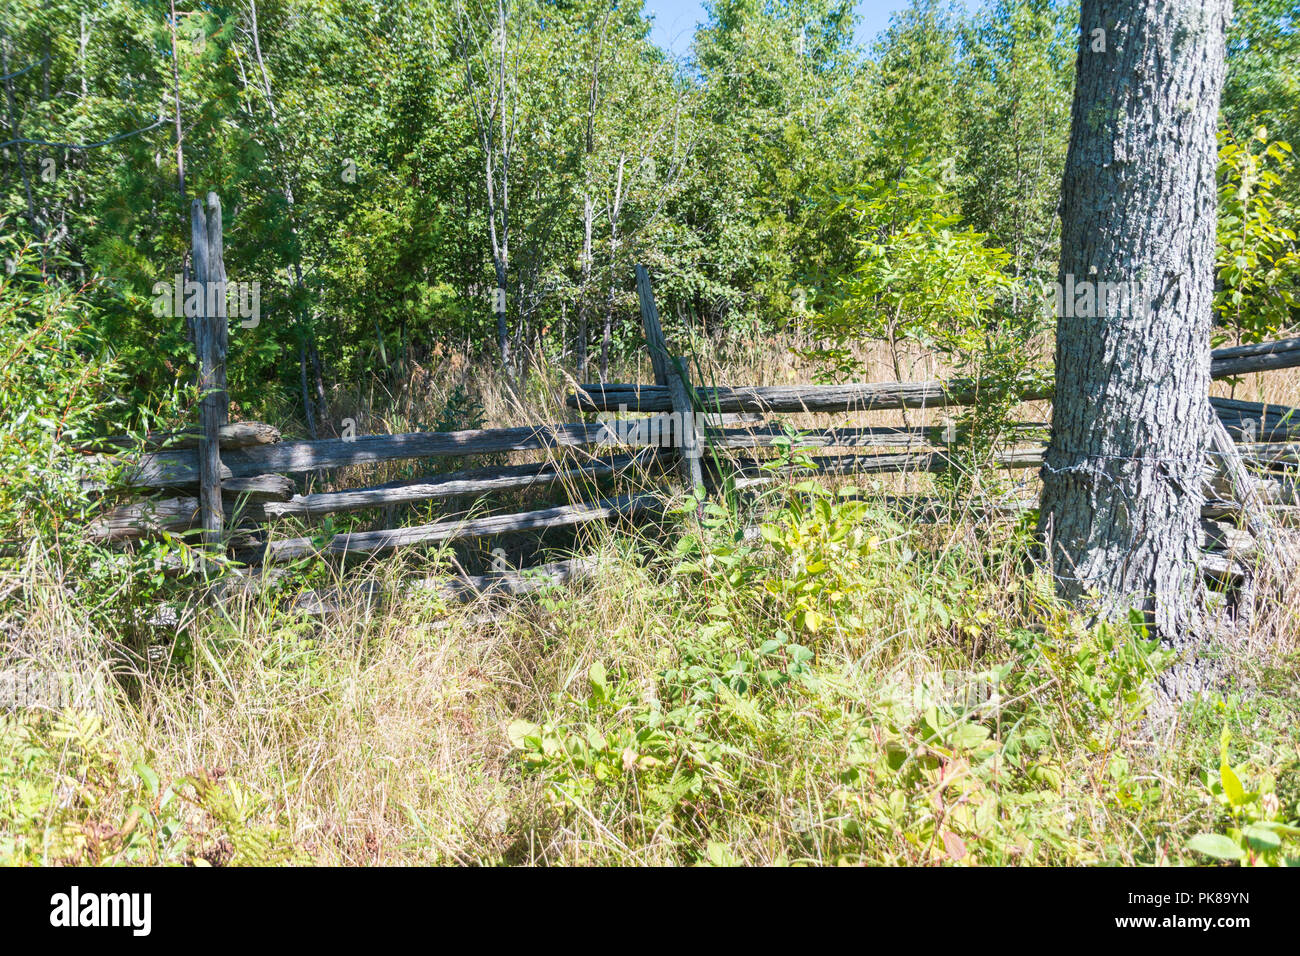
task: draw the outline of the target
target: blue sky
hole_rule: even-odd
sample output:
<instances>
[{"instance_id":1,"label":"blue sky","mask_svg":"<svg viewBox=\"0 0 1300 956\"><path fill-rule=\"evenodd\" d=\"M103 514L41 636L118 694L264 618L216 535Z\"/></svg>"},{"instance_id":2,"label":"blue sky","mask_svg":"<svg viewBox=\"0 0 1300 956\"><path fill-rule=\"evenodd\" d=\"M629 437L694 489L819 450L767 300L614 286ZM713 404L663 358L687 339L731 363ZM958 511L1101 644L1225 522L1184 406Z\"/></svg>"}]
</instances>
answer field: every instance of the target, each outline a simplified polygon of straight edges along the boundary
<instances>
[{"instance_id":1,"label":"blue sky","mask_svg":"<svg viewBox=\"0 0 1300 956\"><path fill-rule=\"evenodd\" d=\"M651 37L654 42L678 56L687 55L696 23L705 19L702 2L698 0L644 0L646 12L655 16ZM908 0L859 0L857 10L860 20L857 33L860 42L869 41L887 26L891 14L907 6ZM967 6L973 8L978 5L976 0L966 0Z\"/></svg>"}]
</instances>

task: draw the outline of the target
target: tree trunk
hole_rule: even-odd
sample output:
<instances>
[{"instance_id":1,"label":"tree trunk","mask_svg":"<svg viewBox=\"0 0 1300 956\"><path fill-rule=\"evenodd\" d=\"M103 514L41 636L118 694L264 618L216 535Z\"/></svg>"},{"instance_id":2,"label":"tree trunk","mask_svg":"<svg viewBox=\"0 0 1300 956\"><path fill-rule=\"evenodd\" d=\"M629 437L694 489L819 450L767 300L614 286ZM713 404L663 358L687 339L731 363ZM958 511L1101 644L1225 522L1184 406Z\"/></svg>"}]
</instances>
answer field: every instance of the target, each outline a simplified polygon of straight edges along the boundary
<instances>
[{"instance_id":1,"label":"tree trunk","mask_svg":"<svg viewBox=\"0 0 1300 956\"><path fill-rule=\"evenodd\" d=\"M1202 597L1197 574L1202 477L1209 441L1210 340L1216 208L1216 126L1225 65L1225 32L1232 0L1083 0L1071 136L1063 186L1053 434L1043 468L1042 522L1058 594L1077 603L1095 594L1109 616L1140 608L1163 637L1183 647L1195 628Z\"/></svg>"},{"instance_id":2,"label":"tree trunk","mask_svg":"<svg viewBox=\"0 0 1300 956\"><path fill-rule=\"evenodd\" d=\"M592 259L593 202L588 194L584 199L583 225L584 233L583 246L580 266L581 270L578 297L578 310L577 329L575 341L576 373L579 382L585 382L587 373L590 305L590 282Z\"/></svg>"},{"instance_id":3,"label":"tree trunk","mask_svg":"<svg viewBox=\"0 0 1300 956\"><path fill-rule=\"evenodd\" d=\"M609 286L604 313L599 361L599 379L602 384L608 381L609 364L612 339L612 327L616 301L618 257L617 252L618 247L616 227L611 225L610 251L611 263L610 267Z\"/></svg>"},{"instance_id":4,"label":"tree trunk","mask_svg":"<svg viewBox=\"0 0 1300 956\"><path fill-rule=\"evenodd\" d=\"M493 300L493 307L501 368L509 374L511 357L506 309L507 287L507 265L502 256L498 255L493 257L497 284Z\"/></svg>"}]
</instances>

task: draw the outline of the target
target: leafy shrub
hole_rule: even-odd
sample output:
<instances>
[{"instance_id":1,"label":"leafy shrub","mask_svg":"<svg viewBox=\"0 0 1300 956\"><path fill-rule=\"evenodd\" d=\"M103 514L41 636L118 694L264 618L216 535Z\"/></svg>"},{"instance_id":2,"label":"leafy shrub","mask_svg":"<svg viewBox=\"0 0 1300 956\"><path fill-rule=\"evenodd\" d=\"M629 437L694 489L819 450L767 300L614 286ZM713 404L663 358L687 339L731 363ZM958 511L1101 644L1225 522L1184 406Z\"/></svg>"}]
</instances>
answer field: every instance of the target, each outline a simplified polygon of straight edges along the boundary
<instances>
[{"instance_id":1,"label":"leafy shrub","mask_svg":"<svg viewBox=\"0 0 1300 956\"><path fill-rule=\"evenodd\" d=\"M1005 431L1026 387L1043 383L1045 373L1034 367L1030 341L1048 327L1042 294L1027 292L1011 273L1011 255L989 244L989 236L962 225L949 171L941 162L923 161L909 164L900 177L857 186L839 200L834 214L846 211L853 222L854 261L835 277L827 306L811 323L828 344L810 353L833 379L861 373L860 362L852 356L851 345L864 339L882 340L889 346L898 382L911 378L901 365L900 349L906 342L939 354L979 391L980 399L959 416L960 439L952 449L968 466L952 473L963 486L978 477Z\"/></svg>"},{"instance_id":2,"label":"leafy shrub","mask_svg":"<svg viewBox=\"0 0 1300 956\"><path fill-rule=\"evenodd\" d=\"M1215 859L1240 862L1244 865L1273 866L1300 866L1300 827L1297 823L1295 806L1287 807L1280 801L1272 776L1264 775L1248 790L1240 768L1234 768L1229 761L1230 735L1226 725L1220 737L1220 759L1217 773L1206 772L1205 783L1216 804L1226 812L1229 822L1225 833L1199 833L1186 844L1188 849Z\"/></svg>"},{"instance_id":3,"label":"leafy shrub","mask_svg":"<svg viewBox=\"0 0 1300 956\"><path fill-rule=\"evenodd\" d=\"M1213 302L1221 324L1245 342L1257 342L1293 325L1300 308L1300 254L1296 231L1300 226L1300 211L1281 196L1283 179L1293 169L1290 144L1281 141L1269 142L1266 128L1258 127L1251 139L1241 144L1225 134L1219 152L1219 210L1216 267L1218 286Z\"/></svg>"},{"instance_id":4,"label":"leafy shrub","mask_svg":"<svg viewBox=\"0 0 1300 956\"><path fill-rule=\"evenodd\" d=\"M1019 587L994 610L996 568L980 569L969 555L922 557L913 530L884 518L867 503L800 485L753 542L715 511L710 532L687 539L674 561L672 602L691 627L673 633L653 674L639 676L621 663L599 662L590 669L586 694L557 696L545 720L514 722L508 734L526 772L540 776L567 827L593 825L627 842L667 839L691 863L736 863L730 845L760 839L778 860L906 863L1096 862L1105 851L1096 820L1077 814L1077 780L1089 780L1096 798L1137 813L1159 804L1164 794L1132 772L1122 746L1144 718L1154 678L1170 657L1137 621L1091 627L1054 600L1046 580ZM919 657L960 677L930 681L912 668ZM750 821L780 818L772 834L749 833ZM782 802L811 789L816 802L791 809Z\"/></svg>"},{"instance_id":5,"label":"leafy shrub","mask_svg":"<svg viewBox=\"0 0 1300 956\"><path fill-rule=\"evenodd\" d=\"M280 826L259 822L265 803L230 779L218 780L204 770L166 785L145 759L132 760L114 749L101 718L93 713L68 709L56 714L0 719L0 865L53 865L178 864L267 865L299 858Z\"/></svg>"},{"instance_id":6,"label":"leafy shrub","mask_svg":"<svg viewBox=\"0 0 1300 956\"><path fill-rule=\"evenodd\" d=\"M0 537L12 550L34 537L58 533L66 522L85 521L89 504L81 483L94 475L68 452L70 444L91 436L109 405L108 392L113 370L95 336L93 318L84 307L82 292L35 270L39 264L29 247L15 251L14 274L0 274L0 431L0 513ZM10 244L0 233L0 248Z\"/></svg>"}]
</instances>

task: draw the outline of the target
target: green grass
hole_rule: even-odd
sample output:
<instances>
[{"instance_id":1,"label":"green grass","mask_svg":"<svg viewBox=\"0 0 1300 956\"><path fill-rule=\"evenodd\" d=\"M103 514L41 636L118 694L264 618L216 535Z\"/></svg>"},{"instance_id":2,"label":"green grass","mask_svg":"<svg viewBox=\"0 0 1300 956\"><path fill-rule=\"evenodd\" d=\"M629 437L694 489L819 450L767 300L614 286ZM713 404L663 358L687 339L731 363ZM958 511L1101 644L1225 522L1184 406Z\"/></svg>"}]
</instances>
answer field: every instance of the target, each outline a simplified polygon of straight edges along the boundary
<instances>
[{"instance_id":1,"label":"green grass","mask_svg":"<svg viewBox=\"0 0 1300 956\"><path fill-rule=\"evenodd\" d=\"M603 559L596 577L506 604L447 607L429 593L410 593L382 607L358 603L320 621L293 614L283 591L248 595L220 609L202 608L125 681L109 680L80 709L9 716L0 727L0 862L35 863L912 864L1178 864L1210 861L1187 846L1200 833L1231 834L1260 821L1283 830L1280 861L1296 850L1285 826L1300 813L1294 659L1285 604L1247 654L1233 654L1222 692L1170 708L1157 707L1157 675L1171 657L1134 624L1092 627L1053 599L1049 583L1028 562L1029 536L1014 524L979 522L965 514L937 524L908 523L878 504L824 491L777 492L760 535L744 535L742 515L713 506L703 528L682 517L654 542L612 532L586 541ZM42 569L26 566L27 603L8 599L3 626L18 644L64 648L46 662L69 669L102 667L115 635ZM1220 742L1226 732L1243 803L1223 796ZM399 560L381 565L390 589L403 577Z\"/></svg>"}]
</instances>

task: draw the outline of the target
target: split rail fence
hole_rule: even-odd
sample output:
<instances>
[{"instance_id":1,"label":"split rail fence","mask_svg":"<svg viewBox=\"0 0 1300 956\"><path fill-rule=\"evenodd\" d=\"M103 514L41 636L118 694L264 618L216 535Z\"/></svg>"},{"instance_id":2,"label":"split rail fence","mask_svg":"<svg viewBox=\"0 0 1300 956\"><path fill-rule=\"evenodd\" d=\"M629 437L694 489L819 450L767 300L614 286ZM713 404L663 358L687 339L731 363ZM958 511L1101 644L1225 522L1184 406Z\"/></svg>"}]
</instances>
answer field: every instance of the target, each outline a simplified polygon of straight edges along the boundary
<instances>
[{"instance_id":1,"label":"split rail fence","mask_svg":"<svg viewBox=\"0 0 1300 956\"><path fill-rule=\"evenodd\" d=\"M251 568L268 568L316 555L371 555L396 549L580 526L588 523L662 515L670 496L645 488L667 484L664 472L674 468L687 489L706 488L729 477L738 488L770 480L761 452L788 442L786 428L769 416L814 413L838 415L969 405L978 399L973 387L960 382L880 383L826 386L704 387L691 383L686 362L668 350L647 270L637 265L635 278L655 384L584 384L566 399L575 412L646 414L650 417L447 432L419 432L309 441L282 441L278 430L262 423L230 422L226 380L227 329L220 202L214 194L192 207L193 272L212 306L192 320L202 394L197 432L175 436L154 436L153 445L122 468L114 493L136 498L105 513L88 531L93 539L126 544L163 533L196 533L206 553L224 552ZM842 452L811 457L813 468L823 474L938 472L960 467L937 427L843 426L799 432L801 449ZM1244 460L1263 474L1264 507L1285 515L1299 511L1292 484L1276 470L1300 464L1300 410L1214 397L1213 408ZM489 514L328 536L276 535L277 528L292 518L306 526L329 515L403 506L472 501L479 507L501 493L545 491L570 498L567 503L513 513ZM301 476L356 466L402 461L432 462L526 452L542 453L541 461L463 470L345 490L300 492ZM1230 578L1243 572L1238 562L1257 542L1231 522L1242 506L1221 482L1204 504L1206 573ZM507 569L431 582L446 594L460 598L497 590L518 594L586 572L589 561L573 559L521 571ZM1300 365L1300 338L1215 350L1211 372L1216 379ZM995 461L1007 469L1035 468L1041 464L1043 424L1028 423ZM626 493L601 495L595 490L632 474L638 478ZM989 506L1015 512L1030 501ZM1024 395L1026 401L1051 398L1045 393ZM927 499L897 499L900 506Z\"/></svg>"}]
</instances>

